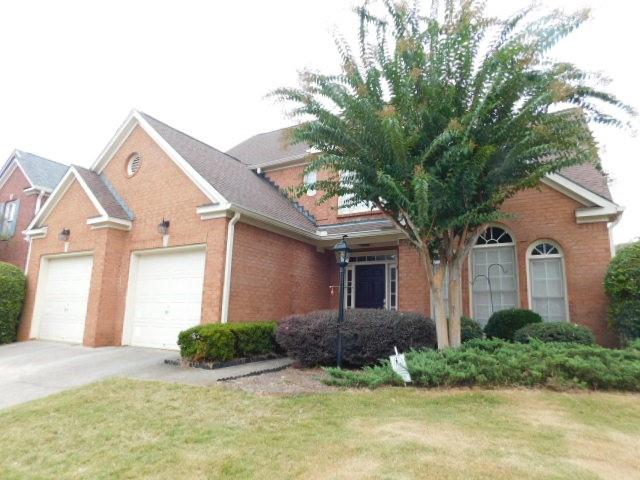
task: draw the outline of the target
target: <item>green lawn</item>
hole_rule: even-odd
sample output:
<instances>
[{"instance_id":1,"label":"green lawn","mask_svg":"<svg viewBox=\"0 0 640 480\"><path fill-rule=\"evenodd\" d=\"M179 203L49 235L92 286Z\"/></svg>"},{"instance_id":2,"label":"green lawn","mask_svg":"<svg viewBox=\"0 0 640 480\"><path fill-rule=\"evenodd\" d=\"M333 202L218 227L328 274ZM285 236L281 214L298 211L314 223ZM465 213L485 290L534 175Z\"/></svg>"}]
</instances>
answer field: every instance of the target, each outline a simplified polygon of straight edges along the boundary
<instances>
[{"instance_id":1,"label":"green lawn","mask_svg":"<svg viewBox=\"0 0 640 480\"><path fill-rule=\"evenodd\" d=\"M419 390L407 388L332 392L291 396L259 396L220 387L210 389L141 381L111 380L37 401L0 413L0 479L22 478L168 478L352 479L363 478L405 479L414 478L460 479L546 478L638 478L640 470L640 395L603 393L559 393L536 390Z\"/></svg>"}]
</instances>

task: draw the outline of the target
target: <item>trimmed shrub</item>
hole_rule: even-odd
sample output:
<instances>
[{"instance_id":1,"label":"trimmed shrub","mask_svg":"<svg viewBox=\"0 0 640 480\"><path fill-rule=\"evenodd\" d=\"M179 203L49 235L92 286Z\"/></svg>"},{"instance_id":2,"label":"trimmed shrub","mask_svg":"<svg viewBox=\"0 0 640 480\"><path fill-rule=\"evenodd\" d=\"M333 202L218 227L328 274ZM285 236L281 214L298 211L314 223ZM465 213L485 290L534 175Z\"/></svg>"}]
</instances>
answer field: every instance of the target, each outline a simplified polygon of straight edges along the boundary
<instances>
[{"instance_id":1,"label":"trimmed shrub","mask_svg":"<svg viewBox=\"0 0 640 480\"><path fill-rule=\"evenodd\" d=\"M640 300L623 300L621 301L612 301L609 310L610 321L612 326L618 333L623 343L628 343L636 339L640 339Z\"/></svg>"},{"instance_id":2,"label":"trimmed shrub","mask_svg":"<svg viewBox=\"0 0 640 480\"><path fill-rule=\"evenodd\" d=\"M235 337L236 342L235 346L236 350L236 356L241 357L260 355L266 354L274 352L276 347L275 338L276 322L253 322L251 323L237 323L225 324Z\"/></svg>"},{"instance_id":3,"label":"trimmed shrub","mask_svg":"<svg viewBox=\"0 0 640 480\"><path fill-rule=\"evenodd\" d=\"M0 262L0 344L15 342L16 341L20 315L24 301L26 282L23 272L17 267L11 264Z\"/></svg>"},{"instance_id":4,"label":"trimmed shrub","mask_svg":"<svg viewBox=\"0 0 640 480\"><path fill-rule=\"evenodd\" d=\"M619 350L592 345L584 345L573 343L546 343L535 341L526 344L509 342L497 339L470 341L455 349L410 351L406 356L408 368L415 386L428 387L482 386L487 387L522 386L544 386L555 389L578 388L630 391L640 391L640 349L636 347ZM359 386L373 388L383 385L403 385L402 379L394 373L387 359L376 366L354 371L331 368L327 369L330 384L353 387Z\"/></svg>"},{"instance_id":5,"label":"trimmed shrub","mask_svg":"<svg viewBox=\"0 0 640 480\"><path fill-rule=\"evenodd\" d=\"M396 346L400 352L415 348L436 347L435 325L433 321L419 314L392 310L366 309L355 309L345 311L345 319L342 326L343 364L352 367L357 367L374 364L380 359L393 354ZM310 312L304 315L291 315L278 324L276 336L277 343L302 366L335 365L336 360L337 324L337 312L332 310Z\"/></svg>"},{"instance_id":6,"label":"trimmed shrub","mask_svg":"<svg viewBox=\"0 0 640 480\"><path fill-rule=\"evenodd\" d=\"M272 353L276 351L275 336L276 322L254 322L248 323L211 324L199 325L179 333L178 342L182 358L188 359L192 361L226 361L231 359Z\"/></svg>"},{"instance_id":7,"label":"trimmed shrub","mask_svg":"<svg viewBox=\"0 0 640 480\"><path fill-rule=\"evenodd\" d=\"M513 340L516 331L525 326L534 323L541 323L542 319L540 315L530 310L522 309L507 309L493 313L486 324L484 331L488 338L497 338L505 340Z\"/></svg>"},{"instance_id":8,"label":"trimmed shrub","mask_svg":"<svg viewBox=\"0 0 640 480\"><path fill-rule=\"evenodd\" d=\"M468 317L463 316L461 319L461 341L464 343L470 340L476 339L484 337L483 329L476 321Z\"/></svg>"},{"instance_id":9,"label":"trimmed shrub","mask_svg":"<svg viewBox=\"0 0 640 480\"><path fill-rule=\"evenodd\" d=\"M618 333L624 344L636 338L640 338L640 242L636 242L619 250L611 262L605 278L605 289L610 300L609 317L611 325Z\"/></svg>"},{"instance_id":10,"label":"trimmed shrub","mask_svg":"<svg viewBox=\"0 0 640 480\"><path fill-rule=\"evenodd\" d=\"M591 345L595 344L595 338L591 330L583 326L565 322L545 322L530 324L516 331L514 335L514 341L522 343L527 343L533 340L538 340L544 342L558 342L577 343L585 345Z\"/></svg>"}]
</instances>

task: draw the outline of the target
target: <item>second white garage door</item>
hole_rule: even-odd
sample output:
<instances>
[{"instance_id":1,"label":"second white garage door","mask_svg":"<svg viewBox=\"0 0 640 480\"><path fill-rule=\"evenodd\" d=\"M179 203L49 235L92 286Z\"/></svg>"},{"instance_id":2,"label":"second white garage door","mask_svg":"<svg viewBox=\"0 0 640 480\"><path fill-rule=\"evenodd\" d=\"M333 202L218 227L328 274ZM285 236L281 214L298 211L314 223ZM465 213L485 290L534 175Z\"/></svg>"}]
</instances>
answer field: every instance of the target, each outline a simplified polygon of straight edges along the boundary
<instances>
[{"instance_id":1,"label":"second white garage door","mask_svg":"<svg viewBox=\"0 0 640 480\"><path fill-rule=\"evenodd\" d=\"M125 342L132 345L161 348L176 349L178 332L200 323L203 285L205 266L205 249L190 250L165 250L160 252L137 254L132 265L132 275L130 289L131 296L127 314L127 332L125 332Z\"/></svg>"}]
</instances>

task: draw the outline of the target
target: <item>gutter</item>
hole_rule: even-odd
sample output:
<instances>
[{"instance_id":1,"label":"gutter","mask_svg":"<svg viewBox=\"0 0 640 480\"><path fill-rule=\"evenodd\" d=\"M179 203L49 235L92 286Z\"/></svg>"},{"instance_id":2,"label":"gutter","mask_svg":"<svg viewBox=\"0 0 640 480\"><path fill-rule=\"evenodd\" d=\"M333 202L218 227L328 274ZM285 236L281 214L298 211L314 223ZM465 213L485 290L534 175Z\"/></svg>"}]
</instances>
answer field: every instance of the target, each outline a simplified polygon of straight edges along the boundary
<instances>
[{"instance_id":1,"label":"gutter","mask_svg":"<svg viewBox=\"0 0 640 480\"><path fill-rule=\"evenodd\" d=\"M233 255L233 246L234 242L235 226L241 216L240 212L235 212L228 225L225 261L223 288L222 302L221 319L221 323L228 323L231 280L231 274Z\"/></svg>"}]
</instances>

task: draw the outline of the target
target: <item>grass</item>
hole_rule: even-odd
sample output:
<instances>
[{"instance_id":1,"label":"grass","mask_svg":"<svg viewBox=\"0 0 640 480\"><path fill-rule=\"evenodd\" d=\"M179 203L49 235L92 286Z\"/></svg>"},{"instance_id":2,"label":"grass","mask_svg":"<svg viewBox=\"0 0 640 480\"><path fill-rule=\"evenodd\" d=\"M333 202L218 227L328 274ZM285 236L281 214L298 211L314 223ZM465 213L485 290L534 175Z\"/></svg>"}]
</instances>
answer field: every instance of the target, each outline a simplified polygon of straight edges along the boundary
<instances>
[{"instance_id":1,"label":"grass","mask_svg":"<svg viewBox=\"0 0 640 480\"><path fill-rule=\"evenodd\" d=\"M388 388L288 396L259 396L220 387L208 388L117 379L95 384L0 412L0 479L47 478L137 479L216 478L406 479L413 478L463 479L551 478L558 479L633 478L640 470L640 395L613 393L561 393L538 390L427 390Z\"/></svg>"}]
</instances>

